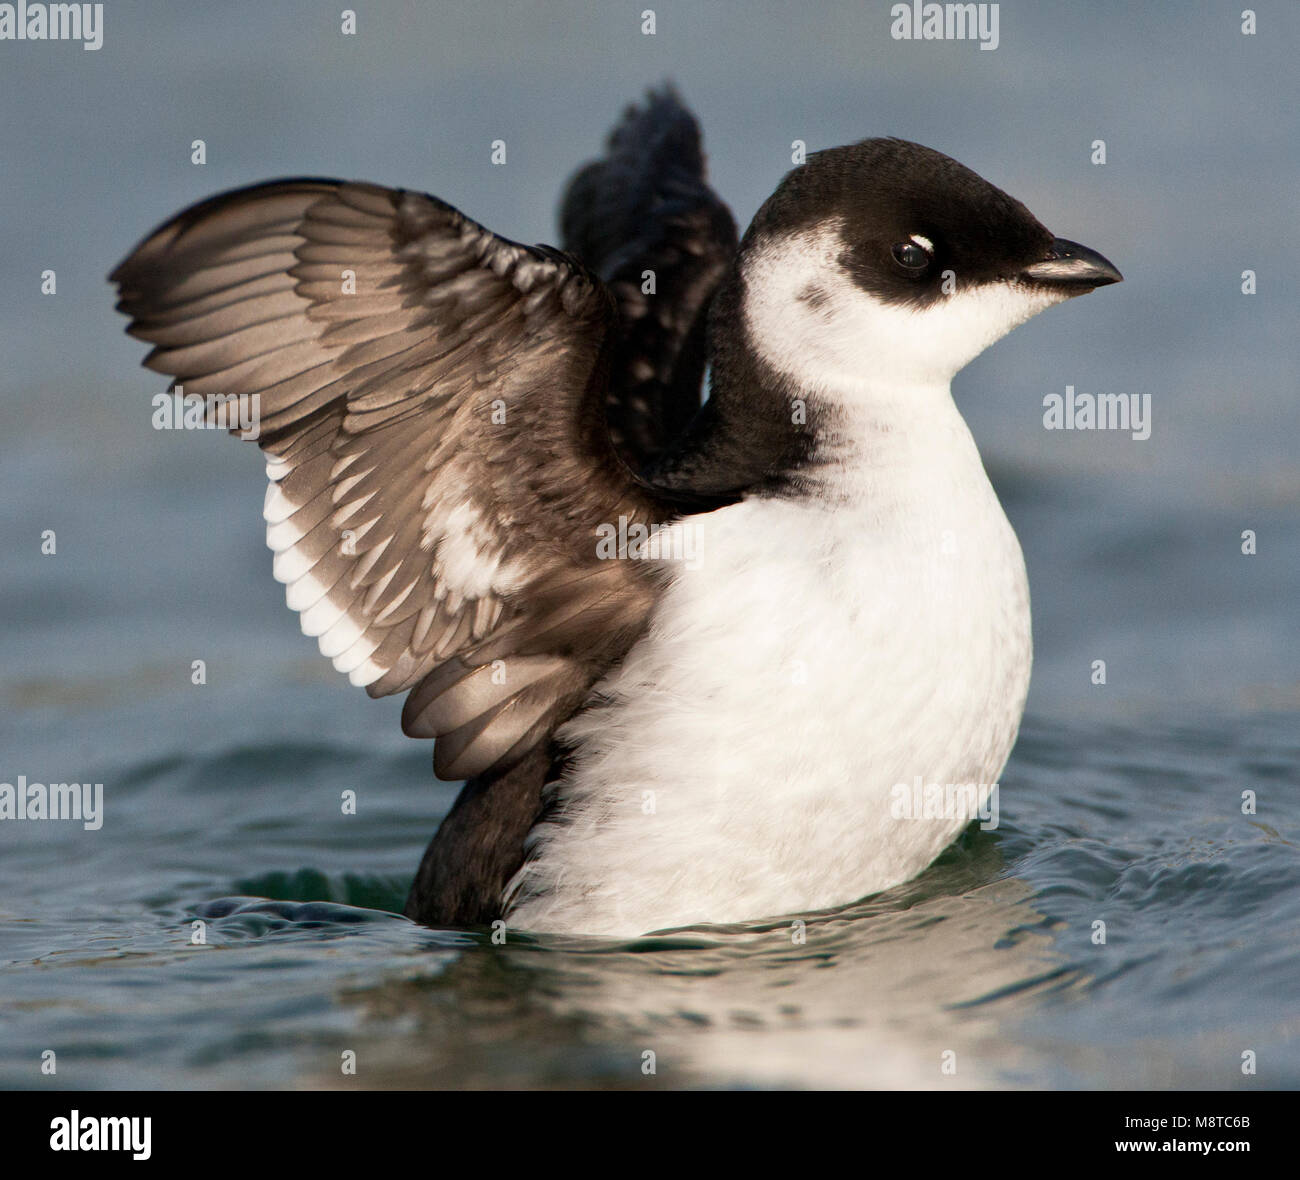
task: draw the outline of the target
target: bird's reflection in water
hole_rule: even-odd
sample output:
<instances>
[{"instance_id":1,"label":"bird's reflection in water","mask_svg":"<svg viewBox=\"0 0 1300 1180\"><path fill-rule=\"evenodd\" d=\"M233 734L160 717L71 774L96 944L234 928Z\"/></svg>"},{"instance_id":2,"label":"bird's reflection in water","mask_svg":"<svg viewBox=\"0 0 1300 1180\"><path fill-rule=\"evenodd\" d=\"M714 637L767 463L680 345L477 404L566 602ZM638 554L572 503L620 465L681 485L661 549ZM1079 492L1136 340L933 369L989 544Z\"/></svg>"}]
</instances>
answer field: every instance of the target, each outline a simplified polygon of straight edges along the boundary
<instances>
[{"instance_id":1,"label":"bird's reflection in water","mask_svg":"<svg viewBox=\"0 0 1300 1180\"><path fill-rule=\"evenodd\" d=\"M917 881L835 913L735 927L703 927L621 943L511 935L498 947L485 939L458 950L439 940L403 977L343 996L343 1003L364 1009L357 1081L376 1087L591 1085L615 1088L702 1086L786 1086L896 1088L971 1088L1012 1084L1029 1064L1000 1029L1030 992L1072 987L1076 976L1052 950L1051 925L1029 904L1030 888L1016 879L997 879L1001 861L991 838L972 833ZM308 1084L338 1085L319 1077Z\"/></svg>"}]
</instances>

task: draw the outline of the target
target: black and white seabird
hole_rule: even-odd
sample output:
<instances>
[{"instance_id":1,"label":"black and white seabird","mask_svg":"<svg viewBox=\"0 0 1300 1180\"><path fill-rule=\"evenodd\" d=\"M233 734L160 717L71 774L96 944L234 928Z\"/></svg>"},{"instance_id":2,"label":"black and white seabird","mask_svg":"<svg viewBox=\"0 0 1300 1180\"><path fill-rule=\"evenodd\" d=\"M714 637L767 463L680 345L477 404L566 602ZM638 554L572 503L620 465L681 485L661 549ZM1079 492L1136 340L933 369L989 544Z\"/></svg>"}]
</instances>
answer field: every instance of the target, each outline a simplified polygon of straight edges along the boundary
<instances>
[{"instance_id":1,"label":"black and white seabird","mask_svg":"<svg viewBox=\"0 0 1300 1180\"><path fill-rule=\"evenodd\" d=\"M1046 307L1122 277L1100 254L1053 236L1024 206L947 156L907 141L879 138L816 153L784 178L737 244L733 219L706 183L696 122L669 90L628 111L600 158L572 179L561 210L564 250L508 242L434 197L362 183L293 178L244 188L195 205L152 233L113 273L132 334L154 345L145 363L193 394L257 395L269 483L265 512L275 575L320 651L373 696L405 692L404 732L435 742L435 774L467 782L420 863L405 913L431 926L484 924L611 936L804 913L849 903L916 875L955 838L970 816L899 814L898 784L995 784L1018 732L1031 668L1030 613L1024 559L949 390L952 376L998 338Z\"/></svg>"}]
</instances>

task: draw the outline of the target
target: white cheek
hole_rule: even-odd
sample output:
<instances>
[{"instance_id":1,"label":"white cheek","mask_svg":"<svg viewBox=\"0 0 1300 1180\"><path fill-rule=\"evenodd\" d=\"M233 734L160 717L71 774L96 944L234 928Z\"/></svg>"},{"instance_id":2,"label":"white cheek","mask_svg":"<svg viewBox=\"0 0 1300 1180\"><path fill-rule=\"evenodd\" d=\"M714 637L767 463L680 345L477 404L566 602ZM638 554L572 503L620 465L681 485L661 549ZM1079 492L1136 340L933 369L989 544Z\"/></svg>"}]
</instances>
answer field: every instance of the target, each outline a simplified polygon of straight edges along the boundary
<instances>
[{"instance_id":1,"label":"white cheek","mask_svg":"<svg viewBox=\"0 0 1300 1180\"><path fill-rule=\"evenodd\" d=\"M856 391L946 386L957 372L998 339L1045 308L1065 298L1061 293L997 283L962 289L959 276L954 293L922 310L883 303L854 284L837 260L844 246L835 230L825 227L760 247L746 265L745 319L754 346L767 363L800 383L844 396Z\"/></svg>"}]
</instances>

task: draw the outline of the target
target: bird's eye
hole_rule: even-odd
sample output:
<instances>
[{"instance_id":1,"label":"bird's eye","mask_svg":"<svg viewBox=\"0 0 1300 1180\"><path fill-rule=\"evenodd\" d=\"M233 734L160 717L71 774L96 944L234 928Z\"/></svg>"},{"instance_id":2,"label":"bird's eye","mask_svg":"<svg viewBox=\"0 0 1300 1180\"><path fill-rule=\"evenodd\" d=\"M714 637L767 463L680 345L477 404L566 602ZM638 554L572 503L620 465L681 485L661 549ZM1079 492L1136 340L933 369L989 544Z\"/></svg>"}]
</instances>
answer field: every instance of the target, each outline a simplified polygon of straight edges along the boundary
<instances>
[{"instance_id":1,"label":"bird's eye","mask_svg":"<svg viewBox=\"0 0 1300 1180\"><path fill-rule=\"evenodd\" d=\"M930 261L930 255L924 247L912 240L896 243L892 248L891 253L896 262L906 270L912 272L918 272L925 269Z\"/></svg>"}]
</instances>

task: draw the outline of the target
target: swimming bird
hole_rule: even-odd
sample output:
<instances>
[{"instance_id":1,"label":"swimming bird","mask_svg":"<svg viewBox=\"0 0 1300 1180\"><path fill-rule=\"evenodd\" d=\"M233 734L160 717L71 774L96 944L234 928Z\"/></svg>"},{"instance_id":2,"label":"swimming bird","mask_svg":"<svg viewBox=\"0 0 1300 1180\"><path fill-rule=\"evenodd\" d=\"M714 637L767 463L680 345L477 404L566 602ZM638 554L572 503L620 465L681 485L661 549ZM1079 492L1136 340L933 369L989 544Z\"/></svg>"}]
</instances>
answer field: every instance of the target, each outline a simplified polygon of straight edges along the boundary
<instances>
[{"instance_id":1,"label":"swimming bird","mask_svg":"<svg viewBox=\"0 0 1300 1180\"><path fill-rule=\"evenodd\" d=\"M264 511L275 576L325 657L373 696L405 692L403 731L434 740L435 775L465 784L422 858L404 912L434 927L488 924L607 937L799 914L842 906L919 874L971 818L898 807L900 786L974 783L982 801L996 782L1016 738L1032 665L1029 597L1023 555L949 389L954 374L1004 334L1047 307L1122 277L1101 254L1053 235L1019 202L944 154L901 139L877 138L814 153L781 180L739 241L731 214L707 184L698 124L667 88L626 111L601 157L575 174L561 204L562 249L510 242L432 196L363 183L289 178L223 194L184 211L147 237L113 273L132 334L154 346L144 362L191 395L255 398L269 481Z\"/></svg>"}]
</instances>

